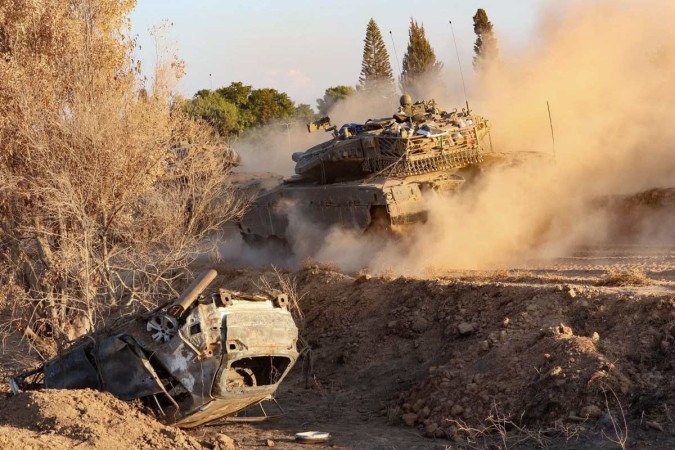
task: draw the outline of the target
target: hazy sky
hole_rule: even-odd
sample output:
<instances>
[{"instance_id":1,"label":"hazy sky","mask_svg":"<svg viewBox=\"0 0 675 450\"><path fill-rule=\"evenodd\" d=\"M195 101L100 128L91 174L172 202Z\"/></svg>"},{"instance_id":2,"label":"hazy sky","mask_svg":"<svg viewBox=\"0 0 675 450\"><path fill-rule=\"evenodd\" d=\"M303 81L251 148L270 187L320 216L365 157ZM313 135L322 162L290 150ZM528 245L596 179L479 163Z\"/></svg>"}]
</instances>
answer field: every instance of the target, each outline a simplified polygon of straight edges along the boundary
<instances>
[{"instance_id":1,"label":"hazy sky","mask_svg":"<svg viewBox=\"0 0 675 450\"><path fill-rule=\"evenodd\" d=\"M138 54L147 70L155 59L155 53L148 29L166 19L173 24L171 37L186 65L187 72L178 89L185 95L192 96L199 88L209 88L211 73L213 89L237 80L258 87L271 87L287 92L296 103L308 103L314 107L326 87L338 84L356 85L359 76L366 25L371 17L375 19L384 37L395 75L398 71L389 31L392 31L399 61L403 58L407 43L407 32L410 16L422 22L437 56L449 70L447 77L457 77L457 63L448 19L453 21L465 75L471 70L472 47L475 37L472 27L472 17L478 7L485 8L498 34L503 52L529 44L538 14L542 6L556 0L462 0L434 0L420 1L378 0L373 1L271 0L140 0L132 16L133 33L137 35L142 48Z\"/></svg>"}]
</instances>

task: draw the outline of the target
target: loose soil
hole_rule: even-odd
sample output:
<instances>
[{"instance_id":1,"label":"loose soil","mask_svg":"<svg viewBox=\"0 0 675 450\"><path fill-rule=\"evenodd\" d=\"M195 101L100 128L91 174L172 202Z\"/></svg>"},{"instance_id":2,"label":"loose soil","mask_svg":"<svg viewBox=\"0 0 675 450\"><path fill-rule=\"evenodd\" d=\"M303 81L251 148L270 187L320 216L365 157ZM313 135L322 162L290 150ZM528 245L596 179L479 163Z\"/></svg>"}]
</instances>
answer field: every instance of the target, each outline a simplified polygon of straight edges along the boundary
<instances>
[{"instance_id":1,"label":"loose soil","mask_svg":"<svg viewBox=\"0 0 675 450\"><path fill-rule=\"evenodd\" d=\"M310 358L301 359L279 391L278 399L286 414L279 419L257 424L218 424L184 432L162 425L109 395L88 391L27 393L1 402L0 447L66 448L80 444L84 448L214 448L220 435L230 435L239 447L299 448L292 438L297 431L330 431L332 443L312 448L487 448L617 448L627 431L627 448L675 448L675 253L668 248L636 254L624 248L607 251L589 249L561 261L531 264L507 271L440 274L425 279L347 274L315 265L285 275L295 278L303 295L299 302L304 315L301 332L311 348ZM224 284L230 289L251 290L268 270L222 267Z\"/></svg>"}]
</instances>

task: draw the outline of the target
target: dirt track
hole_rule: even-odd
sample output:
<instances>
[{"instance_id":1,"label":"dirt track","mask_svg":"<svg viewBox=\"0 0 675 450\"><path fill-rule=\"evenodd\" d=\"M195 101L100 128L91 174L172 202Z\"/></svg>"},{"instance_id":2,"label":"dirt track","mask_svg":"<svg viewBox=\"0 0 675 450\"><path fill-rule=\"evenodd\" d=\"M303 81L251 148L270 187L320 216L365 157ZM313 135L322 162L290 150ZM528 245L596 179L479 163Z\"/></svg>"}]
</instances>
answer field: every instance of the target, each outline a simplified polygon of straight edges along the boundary
<instances>
[{"instance_id":1,"label":"dirt track","mask_svg":"<svg viewBox=\"0 0 675 450\"><path fill-rule=\"evenodd\" d=\"M675 448L675 358L675 256L671 249L617 248L587 250L554 262L533 264L507 271L450 273L431 279L355 276L312 265L290 275L299 282L305 319L303 333L312 348L313 368L307 379L302 372L307 361L300 361L278 395L286 414L278 420L260 424L231 424L205 427L188 431L196 443L210 449L220 432L230 436L243 448L265 446L268 438L279 448L297 448L292 435L307 430L330 431L333 437L331 448L445 448L450 445L483 448L489 443L526 448L617 448L613 441L624 435L623 416L627 423L629 447ZM53 432L58 442L71 442L79 417L52 411L56 419L18 421L9 411L25 408L25 398L5 400L2 419L4 445L28 443L26 434ZM223 268L227 287L242 290L253 289L264 269ZM103 434L85 445L106 449L108 440L126 432L116 427L93 428ZM137 426L151 434L155 426L143 419ZM83 401L91 409L98 397ZM163 448L149 442L147 448Z\"/></svg>"}]
</instances>

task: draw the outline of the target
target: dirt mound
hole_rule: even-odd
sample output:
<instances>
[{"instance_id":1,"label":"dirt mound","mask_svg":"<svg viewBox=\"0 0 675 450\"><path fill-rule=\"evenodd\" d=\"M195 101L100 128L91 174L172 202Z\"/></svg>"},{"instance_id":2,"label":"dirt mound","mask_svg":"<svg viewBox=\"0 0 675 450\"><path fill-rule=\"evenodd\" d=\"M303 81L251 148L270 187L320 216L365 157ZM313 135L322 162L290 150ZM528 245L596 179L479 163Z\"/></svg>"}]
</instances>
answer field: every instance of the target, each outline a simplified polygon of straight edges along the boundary
<instances>
[{"instance_id":1,"label":"dirt mound","mask_svg":"<svg viewBox=\"0 0 675 450\"><path fill-rule=\"evenodd\" d=\"M0 400L0 448L69 449L78 446L85 448L118 449L164 449L169 448L192 449L214 448L215 445L204 444L178 429L165 426L136 409L130 404L117 399L110 394L89 390L44 390L46 391L25 392L13 397Z\"/></svg>"},{"instance_id":2,"label":"dirt mound","mask_svg":"<svg viewBox=\"0 0 675 450\"><path fill-rule=\"evenodd\" d=\"M313 361L309 385L323 397L334 399L327 411L352 422L371 421L374 413L393 425L406 426L427 437L455 437L461 428L483 429L494 420L531 430L584 429L607 441L603 434L614 435L612 421L620 423L625 416L635 440L636 431L653 427L675 432L671 417L675 411L675 300L669 286L655 288L653 279L646 279L642 286L598 286L599 277L579 283L551 284L552 274L519 276L515 272L506 277L498 274L427 280L404 278L351 276L316 266L293 274L306 294L300 302L305 317L304 334L312 349ZM233 273L232 284L240 286L256 277L249 272ZM298 390L307 380L297 370L287 383Z\"/></svg>"},{"instance_id":3,"label":"dirt mound","mask_svg":"<svg viewBox=\"0 0 675 450\"><path fill-rule=\"evenodd\" d=\"M486 272L431 279L343 274L323 266L310 266L298 272L282 274L295 279L300 292L303 338L311 346L310 358L301 359L281 387L278 398L287 414L266 424L213 425L183 432L164 426L110 395L89 391L51 391L28 393L0 401L0 448L68 448L83 442L87 448L227 448L220 432L232 436L243 446L264 446L270 438L277 448L298 448L292 437L297 431L317 430L330 432L334 439L330 448L445 448L447 437L468 443L468 428L484 433L532 433L544 441L528 441L524 448L616 448L608 439L629 429L629 445L635 447L673 448L675 444L675 291L671 272L647 270L639 283L605 282L605 265L578 277L579 270ZM276 276L272 270L221 268L226 285L233 290L253 290L263 275Z\"/></svg>"}]
</instances>

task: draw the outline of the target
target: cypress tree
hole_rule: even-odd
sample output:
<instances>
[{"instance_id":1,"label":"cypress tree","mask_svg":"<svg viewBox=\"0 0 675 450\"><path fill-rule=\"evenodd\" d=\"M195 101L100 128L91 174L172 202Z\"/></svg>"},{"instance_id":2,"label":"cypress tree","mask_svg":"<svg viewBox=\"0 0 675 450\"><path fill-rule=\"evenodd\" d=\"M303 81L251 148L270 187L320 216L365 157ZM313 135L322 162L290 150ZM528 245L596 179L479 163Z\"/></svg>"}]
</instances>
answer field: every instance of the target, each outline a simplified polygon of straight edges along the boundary
<instances>
[{"instance_id":1,"label":"cypress tree","mask_svg":"<svg viewBox=\"0 0 675 450\"><path fill-rule=\"evenodd\" d=\"M477 36L474 46L475 55L473 59L474 69L478 71L482 69L487 64L494 62L498 59L498 50L496 37L495 37L492 24L489 20L485 10L480 8L473 17L474 25L474 31Z\"/></svg>"},{"instance_id":2,"label":"cypress tree","mask_svg":"<svg viewBox=\"0 0 675 450\"><path fill-rule=\"evenodd\" d=\"M438 75L442 67L442 63L437 61L434 51L426 37L424 27L411 18L409 33L409 41L406 53L403 59L401 78L401 87L404 92L414 92L414 87L417 82L422 81L434 82Z\"/></svg>"},{"instance_id":3,"label":"cypress tree","mask_svg":"<svg viewBox=\"0 0 675 450\"><path fill-rule=\"evenodd\" d=\"M366 35L364 41L362 67L359 79L359 83L362 90L368 92L379 92L387 96L392 96L395 92L393 76L389 56L380 31L375 21L372 17L367 26Z\"/></svg>"}]
</instances>

